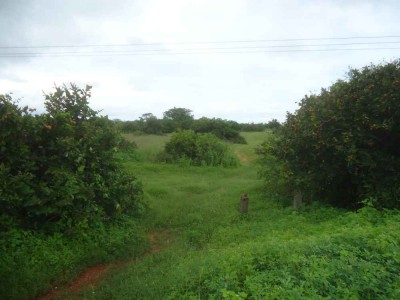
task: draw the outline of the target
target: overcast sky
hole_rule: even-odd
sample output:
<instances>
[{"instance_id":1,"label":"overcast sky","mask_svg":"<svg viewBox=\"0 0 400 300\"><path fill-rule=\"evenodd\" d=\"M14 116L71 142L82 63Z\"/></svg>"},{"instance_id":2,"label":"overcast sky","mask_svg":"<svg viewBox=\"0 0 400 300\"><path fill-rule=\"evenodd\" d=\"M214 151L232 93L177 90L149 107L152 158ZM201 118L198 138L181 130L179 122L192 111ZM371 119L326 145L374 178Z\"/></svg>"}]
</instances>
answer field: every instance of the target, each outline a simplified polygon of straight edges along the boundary
<instances>
[{"instance_id":1,"label":"overcast sky","mask_svg":"<svg viewBox=\"0 0 400 300\"><path fill-rule=\"evenodd\" d=\"M0 93L12 93L24 103L43 112L43 92L51 92L54 85L73 82L82 87L88 84L93 86L91 106L114 119L132 120L150 111L160 118L163 112L173 107L190 108L196 117L217 117L244 122L266 122L274 118L283 121L287 111L293 112L304 95L330 85L339 78L344 78L349 67L357 68L398 58L400 52L400 1L353 1L217 0L145 0L139 1L103 0L0 0ZM316 52L300 50L354 49L355 48L398 48L394 49L323 51ZM398 36L390 38L321 40L320 38L377 37ZM79 46L84 45L109 45L92 47L7 48L13 47L64 46ZM323 44L346 44L331 46L319 46ZM295 41L282 41L285 39L304 39Z\"/></svg>"}]
</instances>

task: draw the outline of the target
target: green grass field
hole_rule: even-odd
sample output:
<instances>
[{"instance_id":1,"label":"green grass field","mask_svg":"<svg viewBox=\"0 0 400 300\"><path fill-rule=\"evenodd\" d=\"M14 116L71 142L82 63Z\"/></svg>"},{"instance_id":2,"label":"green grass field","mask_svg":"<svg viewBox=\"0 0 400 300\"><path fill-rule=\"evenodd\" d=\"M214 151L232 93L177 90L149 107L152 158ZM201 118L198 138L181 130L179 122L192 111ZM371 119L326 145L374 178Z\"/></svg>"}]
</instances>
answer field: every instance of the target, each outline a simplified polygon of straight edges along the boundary
<instances>
[{"instance_id":1,"label":"green grass field","mask_svg":"<svg viewBox=\"0 0 400 300\"><path fill-rule=\"evenodd\" d=\"M229 145L241 161L241 166L236 168L194 167L182 165L154 163L154 157L168 139L168 136L126 136L136 142L142 155L141 161L125 160L125 166L142 180L146 199L150 209L143 221L150 235L158 239L158 251L123 267L107 276L96 287L90 287L75 298L96 299L377 299L400 299L400 214L396 211L379 212L371 208L365 208L357 212L351 212L315 205L297 211L272 201L262 189L262 182L258 177L254 147L266 138L268 133L244 133L248 145ZM244 191L250 196L249 213L243 217L238 211L240 196Z\"/></svg>"}]
</instances>

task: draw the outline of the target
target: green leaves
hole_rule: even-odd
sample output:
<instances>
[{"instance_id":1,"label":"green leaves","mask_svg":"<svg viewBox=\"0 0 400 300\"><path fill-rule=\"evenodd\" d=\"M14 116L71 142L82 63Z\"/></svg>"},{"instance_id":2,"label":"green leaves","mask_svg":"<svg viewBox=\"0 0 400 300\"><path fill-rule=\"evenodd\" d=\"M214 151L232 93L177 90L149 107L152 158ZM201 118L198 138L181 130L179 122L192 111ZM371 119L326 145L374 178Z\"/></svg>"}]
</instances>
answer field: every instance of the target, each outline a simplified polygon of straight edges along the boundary
<instances>
[{"instance_id":1,"label":"green leaves","mask_svg":"<svg viewBox=\"0 0 400 300\"><path fill-rule=\"evenodd\" d=\"M176 161L184 160L188 161L191 165L195 165L199 166L203 165L214 166L225 166L223 167L237 166L238 162L237 159L230 154L227 146L221 143L215 135L207 133L196 133L190 130L176 132L172 135L170 140L165 147L165 152L167 156L167 160Z\"/></svg>"},{"instance_id":2,"label":"green leaves","mask_svg":"<svg viewBox=\"0 0 400 300\"><path fill-rule=\"evenodd\" d=\"M48 114L32 115L28 108L19 108L10 96L0 96L0 229L6 231L10 229L10 218L20 227L50 232L70 229L81 224L91 224L125 214L134 214L141 209L141 187L135 184L136 178L126 175L114 157L116 148L118 149L121 138L114 125L107 117L100 117L88 105L90 94L90 86L81 89L71 83L71 87L57 87L55 92L45 96Z\"/></svg>"},{"instance_id":3,"label":"green leaves","mask_svg":"<svg viewBox=\"0 0 400 300\"><path fill-rule=\"evenodd\" d=\"M98 112L91 109L88 101L91 96L91 86L87 85L84 89L79 89L76 85L71 83L69 89L65 84L61 87L55 86L55 93L45 94L45 106L47 111L50 115L54 117L59 113L66 112L70 114L72 120L76 122L78 121L87 120L96 116Z\"/></svg>"},{"instance_id":4,"label":"green leaves","mask_svg":"<svg viewBox=\"0 0 400 300\"><path fill-rule=\"evenodd\" d=\"M198 133L211 133L221 139L235 143L242 144L246 144L246 140L240 135L239 131L240 125L234 121L230 121L214 118L212 119L204 117L194 121L193 126L193 130Z\"/></svg>"},{"instance_id":5,"label":"green leaves","mask_svg":"<svg viewBox=\"0 0 400 300\"><path fill-rule=\"evenodd\" d=\"M400 88L398 83L400 79L400 64L398 60L384 65L371 65L359 70L350 70L347 81L339 80L327 89L322 89L320 94L307 96L300 102L298 110L293 114L288 114L285 124L279 131L281 138L273 149L264 149L264 151L276 156L292 174L287 186L298 185L309 194L309 198L319 201L327 201L335 205L347 207L358 207L364 198L374 197L379 200L375 203L381 207L400 207L399 196L394 196L399 189L400 183Z\"/></svg>"}]
</instances>

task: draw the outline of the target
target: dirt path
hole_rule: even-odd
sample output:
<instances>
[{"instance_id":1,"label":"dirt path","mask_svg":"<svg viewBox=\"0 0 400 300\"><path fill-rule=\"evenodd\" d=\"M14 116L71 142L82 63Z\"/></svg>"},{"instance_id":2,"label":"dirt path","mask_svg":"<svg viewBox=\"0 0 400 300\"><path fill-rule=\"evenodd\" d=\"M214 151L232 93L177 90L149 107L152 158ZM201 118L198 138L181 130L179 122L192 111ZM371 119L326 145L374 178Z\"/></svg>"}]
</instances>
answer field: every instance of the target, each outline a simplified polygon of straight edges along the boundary
<instances>
[{"instance_id":1,"label":"dirt path","mask_svg":"<svg viewBox=\"0 0 400 300\"><path fill-rule=\"evenodd\" d=\"M102 264L91 267L82 272L69 286L55 286L49 291L47 293L36 298L36 300L48 300L59 299L64 296L69 295L75 295L90 286L96 286L106 275L112 271L114 272L126 265L133 264L143 257L149 256L157 253L168 247L172 240L172 236L169 231L163 230L165 231L159 231L148 234L148 238L150 242L150 250L142 256L138 258L114 262L106 264Z\"/></svg>"},{"instance_id":2,"label":"dirt path","mask_svg":"<svg viewBox=\"0 0 400 300\"><path fill-rule=\"evenodd\" d=\"M233 153L239 158L239 159L241 163L246 163L250 161L249 157L245 154L241 152L238 150Z\"/></svg>"}]
</instances>

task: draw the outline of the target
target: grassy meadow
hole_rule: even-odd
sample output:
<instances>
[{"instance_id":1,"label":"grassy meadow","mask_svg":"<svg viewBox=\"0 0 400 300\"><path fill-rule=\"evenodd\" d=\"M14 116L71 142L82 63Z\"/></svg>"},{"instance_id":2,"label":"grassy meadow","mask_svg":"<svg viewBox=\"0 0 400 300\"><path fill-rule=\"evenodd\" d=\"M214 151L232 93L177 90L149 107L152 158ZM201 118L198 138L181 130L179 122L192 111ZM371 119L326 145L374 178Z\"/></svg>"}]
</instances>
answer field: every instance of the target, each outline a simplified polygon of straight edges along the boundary
<instances>
[{"instance_id":1,"label":"grassy meadow","mask_svg":"<svg viewBox=\"0 0 400 300\"><path fill-rule=\"evenodd\" d=\"M62 296L66 298L87 299L389 299L400 299L400 214L396 211L378 211L368 207L355 212L351 212L318 205L310 205L297 212L271 200L257 174L257 159L253 148L267 138L268 132L242 133L249 144L243 145L229 144L230 149L242 161L238 168L206 167L196 167L183 164L156 163L157 154L168 140L168 136L140 136L126 135L126 139L137 142L139 150L138 158L125 158L125 167L141 179L149 211L142 221L151 239L157 240L157 251L110 273L96 286L90 286L79 294ZM239 215L240 194L245 192L250 196L248 215Z\"/></svg>"}]
</instances>

